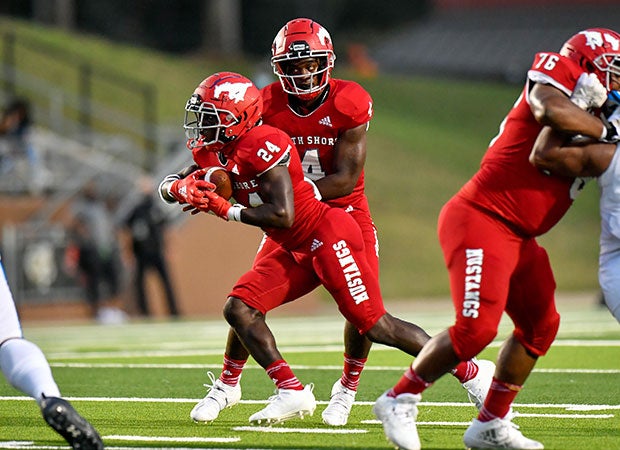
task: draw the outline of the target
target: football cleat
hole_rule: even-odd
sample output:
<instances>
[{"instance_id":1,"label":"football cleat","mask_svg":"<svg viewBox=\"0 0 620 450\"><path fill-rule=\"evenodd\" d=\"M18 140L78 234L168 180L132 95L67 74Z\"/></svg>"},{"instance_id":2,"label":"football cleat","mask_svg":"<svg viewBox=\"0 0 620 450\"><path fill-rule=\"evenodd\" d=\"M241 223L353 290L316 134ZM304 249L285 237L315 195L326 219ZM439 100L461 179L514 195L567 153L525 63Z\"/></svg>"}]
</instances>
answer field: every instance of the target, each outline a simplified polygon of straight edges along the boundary
<instances>
[{"instance_id":1,"label":"football cleat","mask_svg":"<svg viewBox=\"0 0 620 450\"><path fill-rule=\"evenodd\" d=\"M322 418L324 423L331 426L342 426L346 425L356 396L356 391L344 387L339 378L332 387L330 400L328 405L322 413Z\"/></svg>"},{"instance_id":2,"label":"football cleat","mask_svg":"<svg viewBox=\"0 0 620 450\"><path fill-rule=\"evenodd\" d=\"M416 394L404 393L394 397L389 397L386 392L377 399L373 408L373 413L382 423L387 439L399 449L404 450L419 450L421 445L417 431L416 421L418 413L417 405L421 399L421 394Z\"/></svg>"},{"instance_id":3,"label":"football cleat","mask_svg":"<svg viewBox=\"0 0 620 450\"><path fill-rule=\"evenodd\" d=\"M88 421L78 414L69 402L61 398L44 396L40 402L40 406L43 417L48 424L70 444L73 449L80 450L100 450L105 448L99 435L93 426Z\"/></svg>"},{"instance_id":4,"label":"football cleat","mask_svg":"<svg viewBox=\"0 0 620 450\"><path fill-rule=\"evenodd\" d=\"M474 359L475 364L478 366L478 373L474 378L462 384L463 388L467 390L469 400L475 404L476 408L480 411L482 408L491 386L495 370L495 364L491 361ZM511 407L505 418L510 420L518 414Z\"/></svg>"},{"instance_id":5,"label":"football cleat","mask_svg":"<svg viewBox=\"0 0 620 450\"><path fill-rule=\"evenodd\" d=\"M220 379L216 379L212 372L206 372L212 384L204 384L209 390L206 396L198 403L194 407L190 413L190 418L196 422L210 422L216 419L219 415L220 411L227 407L231 407L239 402L242 394L240 384L234 386L230 386L224 383Z\"/></svg>"},{"instance_id":6,"label":"football cleat","mask_svg":"<svg viewBox=\"0 0 620 450\"><path fill-rule=\"evenodd\" d=\"M249 422L254 425L259 425L263 424L270 425L280 423L293 418L298 417L302 418L306 415L312 416L316 407L316 401L313 392L314 385L311 383L305 386L303 390L281 389L276 390L276 394L269 398L269 403L265 408L250 416Z\"/></svg>"},{"instance_id":7,"label":"football cleat","mask_svg":"<svg viewBox=\"0 0 620 450\"><path fill-rule=\"evenodd\" d=\"M478 367L478 373L474 378L462 384L463 388L467 390L470 401L475 404L476 407L479 411L483 405L491 385L495 370L495 365L492 361L484 360L473 360Z\"/></svg>"},{"instance_id":8,"label":"football cleat","mask_svg":"<svg viewBox=\"0 0 620 450\"><path fill-rule=\"evenodd\" d=\"M540 449L544 449L543 444L539 442L525 437L509 419L501 419L497 418L483 423L475 418L464 434L463 441L468 449L513 449L517 450Z\"/></svg>"}]
</instances>

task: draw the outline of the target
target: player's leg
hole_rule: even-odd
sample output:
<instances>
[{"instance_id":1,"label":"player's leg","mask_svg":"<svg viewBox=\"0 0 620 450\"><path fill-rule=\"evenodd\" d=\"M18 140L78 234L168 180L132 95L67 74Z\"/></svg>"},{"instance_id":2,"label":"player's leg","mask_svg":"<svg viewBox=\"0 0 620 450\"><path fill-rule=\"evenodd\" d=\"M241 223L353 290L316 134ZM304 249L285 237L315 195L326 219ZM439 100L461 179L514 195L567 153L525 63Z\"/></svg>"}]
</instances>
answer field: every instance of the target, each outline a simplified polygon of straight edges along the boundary
<instances>
[{"instance_id":1,"label":"player's leg","mask_svg":"<svg viewBox=\"0 0 620 450\"><path fill-rule=\"evenodd\" d=\"M346 426L355 399L361 375L366 363L372 344L366 336L359 333L357 327L345 319L344 334L344 355L343 370L341 376L332 386L329 403L322 413L323 422L332 426ZM354 210L348 213L355 219L361 229L365 245L367 260L371 270L378 276L379 272L379 260L378 256L379 246L376 228L373 223L368 212L360 210Z\"/></svg>"},{"instance_id":2,"label":"player's leg","mask_svg":"<svg viewBox=\"0 0 620 450\"><path fill-rule=\"evenodd\" d=\"M603 242L603 238L601 238L601 253L599 259L599 268L598 275L604 301L610 311L619 323L620 321L620 249L616 248L618 246L617 239L608 238L606 243Z\"/></svg>"},{"instance_id":3,"label":"player's leg","mask_svg":"<svg viewBox=\"0 0 620 450\"><path fill-rule=\"evenodd\" d=\"M523 243L518 265L511 280L510 291L506 307L506 311L515 324L515 331L502 345L497 360L497 370L483 408L465 434L464 439L467 446L483 446L494 445L513 448L543 448L542 444L525 437L510 424L510 407L516 396L520 391L539 357L545 354L555 337L559 326L559 316L555 307L554 294L555 282L546 252L532 239ZM489 436L503 436L501 443L496 441Z\"/></svg>"},{"instance_id":4,"label":"player's leg","mask_svg":"<svg viewBox=\"0 0 620 450\"><path fill-rule=\"evenodd\" d=\"M233 289L224 307L224 316L243 345L276 385L277 394L271 398L267 407L251 416L249 421L254 424L281 422L297 416L312 415L316 407L316 401L312 393L313 385L302 385L278 350L275 339L265 320L265 313L292 299L291 293L307 289L303 286L315 286L316 278L312 272L299 266L291 254L282 248L278 248L254 263L253 269L242 276Z\"/></svg>"},{"instance_id":5,"label":"player's leg","mask_svg":"<svg viewBox=\"0 0 620 450\"><path fill-rule=\"evenodd\" d=\"M67 440L74 448L91 449L103 449L103 443L93 426L79 415L68 402L60 398L60 391L53 377L50 366L40 348L32 342L24 339L12 295L5 278L3 269L0 265L0 369L10 384L36 400L40 407L44 418L48 424Z\"/></svg>"},{"instance_id":6,"label":"player's leg","mask_svg":"<svg viewBox=\"0 0 620 450\"><path fill-rule=\"evenodd\" d=\"M148 302L147 302L145 277L146 273L146 268L147 264L143 256L136 258L135 271L135 291L138 310L142 316L147 317L150 315Z\"/></svg>"},{"instance_id":7,"label":"player's leg","mask_svg":"<svg viewBox=\"0 0 620 450\"><path fill-rule=\"evenodd\" d=\"M265 321L265 314L250 306L237 297L229 297L224 309L225 317L245 347L256 361L264 368L269 378L273 380L277 389L276 395L270 399L270 403L263 409L252 415L248 420L254 424L269 424L278 423L299 416L312 415L316 407L316 401L312 393L313 385L309 384L304 387L295 375L290 367L278 350L274 336Z\"/></svg>"},{"instance_id":8,"label":"player's leg","mask_svg":"<svg viewBox=\"0 0 620 450\"><path fill-rule=\"evenodd\" d=\"M353 254L367 289L368 299L361 302L347 300L349 293L348 280L342 276L342 261L336 252L336 262L328 260L334 256L328 253L326 259L320 266L335 269L332 274L322 268L323 278L329 285L328 289L337 300L340 309L344 316L359 328L357 329L372 341L397 348L413 356L417 356L430 337L422 328L417 325L395 317L385 311L377 277L378 267L373 270L368 262L367 249L359 228L353 219L342 217L342 211L330 211L329 215L338 225L338 230L332 229L331 234L342 237L346 233L347 250ZM490 383L494 366L490 361L479 364L475 361L465 360L454 369L453 374L465 387L470 395L476 398L476 404L481 405Z\"/></svg>"},{"instance_id":9,"label":"player's leg","mask_svg":"<svg viewBox=\"0 0 620 450\"><path fill-rule=\"evenodd\" d=\"M207 395L192 409L190 416L194 421L203 422L209 422L215 420L222 409L235 405L241 399L241 388L240 381L243 369L249 356L249 352L242 343L232 327L229 331L223 361L222 370L217 380L211 372L206 373L211 383L205 384L208 389ZM289 265L286 274L286 279L282 284L282 288L270 290L269 301L262 306L267 311L307 294L319 284L318 280L313 281L314 275L304 268L293 263ZM272 263L265 259L272 251L283 252L287 262L289 257L283 249L269 238L264 237L259 247L253 266L264 273L277 272L276 268L271 268ZM272 256L277 261L279 256Z\"/></svg>"},{"instance_id":10,"label":"player's leg","mask_svg":"<svg viewBox=\"0 0 620 450\"><path fill-rule=\"evenodd\" d=\"M521 389L539 357L545 354L555 337L559 324L559 316L556 310L554 299L555 282L546 252L532 239L522 242L517 265L511 278L508 297L505 309L515 325L514 333L503 343L498 355L496 372L483 407L464 435L464 443L469 447L490 446L517 448L543 448L542 444L526 437L512 425L511 405Z\"/></svg>"},{"instance_id":11,"label":"player's leg","mask_svg":"<svg viewBox=\"0 0 620 450\"><path fill-rule=\"evenodd\" d=\"M410 367L396 384L378 399L373 410L382 423L386 435L394 444L407 448L416 448L420 445L416 427L417 405L421 398L420 394L442 376L452 371L465 361L469 361L493 340L504 309L511 272L516 264L510 257L509 251L516 252L518 247L517 243L504 242L504 230L492 220L473 209L461 204L453 199L442 210L439 221L439 237L449 275L451 292L456 314L456 323L451 328L440 333L428 341ZM494 255L495 250L507 248L502 255ZM488 374L486 386L490 385L492 374Z\"/></svg>"},{"instance_id":12,"label":"player's leg","mask_svg":"<svg viewBox=\"0 0 620 450\"><path fill-rule=\"evenodd\" d=\"M175 317L179 315L177 304L176 297L171 278L169 274L167 261L163 252L159 252L151 257L151 266L156 270L160 277L161 282L163 286L169 313L171 316Z\"/></svg>"},{"instance_id":13,"label":"player's leg","mask_svg":"<svg viewBox=\"0 0 620 450\"><path fill-rule=\"evenodd\" d=\"M206 372L210 382L203 385L208 389L206 396L194 406L190 413L190 417L197 422L210 422L216 419L221 411L226 408L234 406L240 401L242 394L240 382L241 375L248 358L249 354L237 336L233 328L230 327L227 340L225 353L223 359L223 367L220 375L217 380L211 371Z\"/></svg>"}]
</instances>

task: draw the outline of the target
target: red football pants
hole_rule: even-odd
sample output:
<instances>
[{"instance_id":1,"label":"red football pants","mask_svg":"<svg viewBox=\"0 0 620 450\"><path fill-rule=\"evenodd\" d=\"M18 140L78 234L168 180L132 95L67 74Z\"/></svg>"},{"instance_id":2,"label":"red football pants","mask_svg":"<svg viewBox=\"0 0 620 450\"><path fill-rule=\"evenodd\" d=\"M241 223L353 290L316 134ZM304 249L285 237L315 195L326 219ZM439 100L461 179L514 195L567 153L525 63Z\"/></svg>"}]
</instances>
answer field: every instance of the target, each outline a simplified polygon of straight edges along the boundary
<instances>
[{"instance_id":1,"label":"red football pants","mask_svg":"<svg viewBox=\"0 0 620 450\"><path fill-rule=\"evenodd\" d=\"M450 279L451 294L456 314L456 322L449 330L455 352L462 361L468 360L482 351L495 338L503 311L507 313L515 325L514 335L525 348L534 355L544 355L555 338L559 324L559 315L556 309L554 296L555 282L546 251L532 238L526 238L517 235L502 221L475 208L456 196L444 206L439 216L438 233Z\"/></svg>"},{"instance_id":2,"label":"red football pants","mask_svg":"<svg viewBox=\"0 0 620 450\"><path fill-rule=\"evenodd\" d=\"M373 326L385 312L377 274L368 262L367 251L362 233L358 224L349 214L338 208L330 208L321 222L305 242L294 250L286 250L269 239L260 248L251 270L242 276L234 287L230 295L241 299L248 305L264 313L288 302L292 301L309 292L321 284L328 290L335 300L342 315L364 334Z\"/></svg>"}]
</instances>

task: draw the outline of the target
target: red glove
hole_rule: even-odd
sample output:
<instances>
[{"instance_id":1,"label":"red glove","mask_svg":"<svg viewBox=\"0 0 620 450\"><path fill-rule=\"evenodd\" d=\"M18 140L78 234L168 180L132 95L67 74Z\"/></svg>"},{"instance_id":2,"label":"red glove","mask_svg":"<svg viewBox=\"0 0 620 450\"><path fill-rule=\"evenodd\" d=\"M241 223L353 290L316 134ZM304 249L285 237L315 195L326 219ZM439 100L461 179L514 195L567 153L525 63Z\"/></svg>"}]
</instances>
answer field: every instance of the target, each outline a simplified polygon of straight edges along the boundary
<instances>
[{"instance_id":1,"label":"red glove","mask_svg":"<svg viewBox=\"0 0 620 450\"><path fill-rule=\"evenodd\" d=\"M207 200L207 206L208 210L227 221L229 220L228 213L232 206L230 202L212 191L208 191L203 194Z\"/></svg>"},{"instance_id":2,"label":"red glove","mask_svg":"<svg viewBox=\"0 0 620 450\"><path fill-rule=\"evenodd\" d=\"M212 212L219 217L227 221L234 221L241 222L241 210L246 208L240 204L232 204L227 200L212 191L207 192L205 192L205 196L208 200L208 210Z\"/></svg>"},{"instance_id":3,"label":"red glove","mask_svg":"<svg viewBox=\"0 0 620 450\"><path fill-rule=\"evenodd\" d=\"M205 192L215 188L213 184L204 180L205 169L200 169L179 180L174 181L169 188L170 195L176 199L179 203L183 204L187 203L196 208L207 211L208 199L204 197Z\"/></svg>"}]
</instances>

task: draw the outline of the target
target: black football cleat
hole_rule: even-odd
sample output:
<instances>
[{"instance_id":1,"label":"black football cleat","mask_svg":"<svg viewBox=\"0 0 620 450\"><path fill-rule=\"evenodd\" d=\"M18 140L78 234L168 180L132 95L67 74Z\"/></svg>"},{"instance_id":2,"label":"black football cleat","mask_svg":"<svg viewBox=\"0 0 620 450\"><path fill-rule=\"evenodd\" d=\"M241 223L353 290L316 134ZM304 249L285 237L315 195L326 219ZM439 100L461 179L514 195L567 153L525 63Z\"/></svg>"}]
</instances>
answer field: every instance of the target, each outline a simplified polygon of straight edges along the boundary
<instances>
[{"instance_id":1,"label":"black football cleat","mask_svg":"<svg viewBox=\"0 0 620 450\"><path fill-rule=\"evenodd\" d=\"M43 417L47 423L67 441L73 449L80 450L103 450L104 446L100 436L92 425L88 421L78 414L68 401L57 397L44 397L40 404Z\"/></svg>"}]
</instances>

